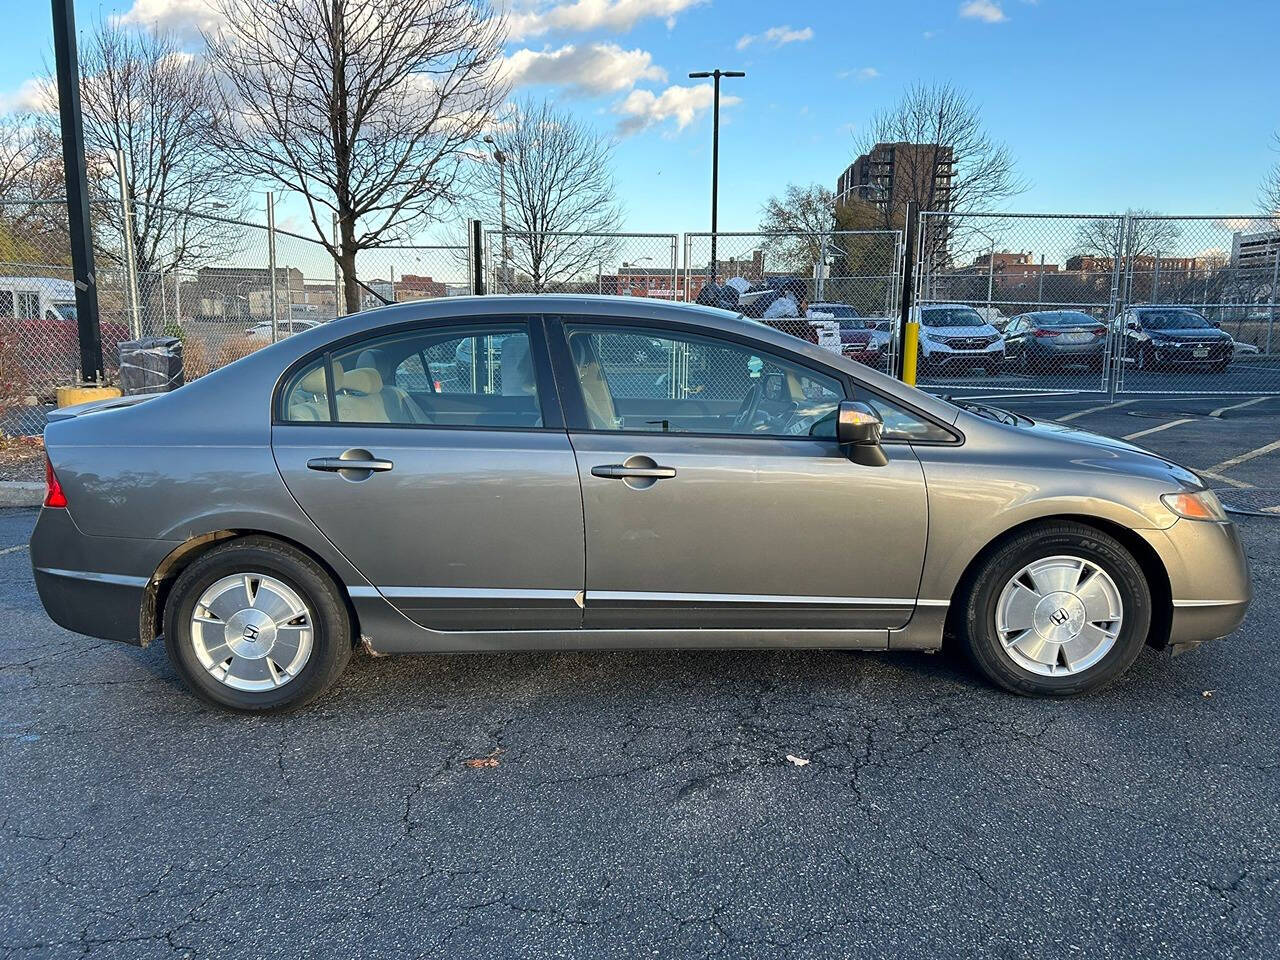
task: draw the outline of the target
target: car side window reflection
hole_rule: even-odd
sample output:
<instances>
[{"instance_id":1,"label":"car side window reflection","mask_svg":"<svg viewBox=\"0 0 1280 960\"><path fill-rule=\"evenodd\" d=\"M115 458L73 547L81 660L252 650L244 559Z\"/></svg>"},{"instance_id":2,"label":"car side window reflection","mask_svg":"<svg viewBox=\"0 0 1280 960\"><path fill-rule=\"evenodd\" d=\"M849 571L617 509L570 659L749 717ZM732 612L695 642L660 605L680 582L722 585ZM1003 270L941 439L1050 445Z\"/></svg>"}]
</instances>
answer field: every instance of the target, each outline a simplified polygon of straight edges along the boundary
<instances>
[{"instance_id":1,"label":"car side window reflection","mask_svg":"<svg viewBox=\"0 0 1280 960\"><path fill-rule=\"evenodd\" d=\"M937 442L945 443L954 442L955 438L949 431L902 406L881 396L862 391L855 390L856 398L867 403L879 414L883 422L882 439L888 441L924 442L928 443Z\"/></svg>"},{"instance_id":2,"label":"car side window reflection","mask_svg":"<svg viewBox=\"0 0 1280 960\"><path fill-rule=\"evenodd\" d=\"M769 436L816 437L832 435L835 409L845 397L842 381L782 357L735 342L663 330L588 324L565 326L590 429Z\"/></svg>"}]
</instances>

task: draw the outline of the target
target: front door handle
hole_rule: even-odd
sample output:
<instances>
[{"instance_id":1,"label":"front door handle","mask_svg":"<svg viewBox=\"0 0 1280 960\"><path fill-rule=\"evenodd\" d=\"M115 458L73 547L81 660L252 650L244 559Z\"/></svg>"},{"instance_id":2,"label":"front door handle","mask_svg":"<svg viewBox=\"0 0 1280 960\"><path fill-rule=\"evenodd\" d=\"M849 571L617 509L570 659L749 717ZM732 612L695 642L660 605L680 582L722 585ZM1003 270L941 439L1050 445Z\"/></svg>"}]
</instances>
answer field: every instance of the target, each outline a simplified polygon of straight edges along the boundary
<instances>
[{"instance_id":1,"label":"front door handle","mask_svg":"<svg viewBox=\"0 0 1280 960\"><path fill-rule=\"evenodd\" d=\"M641 478L664 479L674 478L677 474L675 468L659 466L629 466L621 464L596 466L591 469L591 475L601 478L616 479Z\"/></svg>"}]
</instances>

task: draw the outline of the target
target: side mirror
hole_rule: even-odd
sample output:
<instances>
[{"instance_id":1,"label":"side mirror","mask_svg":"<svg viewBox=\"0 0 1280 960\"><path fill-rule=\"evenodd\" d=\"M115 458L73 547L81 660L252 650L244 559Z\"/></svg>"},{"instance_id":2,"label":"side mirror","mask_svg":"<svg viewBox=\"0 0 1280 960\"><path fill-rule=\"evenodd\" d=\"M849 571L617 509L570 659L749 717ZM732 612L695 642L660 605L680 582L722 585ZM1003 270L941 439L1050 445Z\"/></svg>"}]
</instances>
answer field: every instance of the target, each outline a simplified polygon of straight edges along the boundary
<instances>
[{"instance_id":1,"label":"side mirror","mask_svg":"<svg viewBox=\"0 0 1280 960\"><path fill-rule=\"evenodd\" d=\"M864 446L876 446L880 444L883 427L883 420L867 403L847 400L840 402L837 415L836 438L840 445Z\"/></svg>"},{"instance_id":2,"label":"side mirror","mask_svg":"<svg viewBox=\"0 0 1280 960\"><path fill-rule=\"evenodd\" d=\"M1127 330L1137 331L1140 330L1140 324L1135 320L1128 320L1125 325Z\"/></svg>"}]
</instances>

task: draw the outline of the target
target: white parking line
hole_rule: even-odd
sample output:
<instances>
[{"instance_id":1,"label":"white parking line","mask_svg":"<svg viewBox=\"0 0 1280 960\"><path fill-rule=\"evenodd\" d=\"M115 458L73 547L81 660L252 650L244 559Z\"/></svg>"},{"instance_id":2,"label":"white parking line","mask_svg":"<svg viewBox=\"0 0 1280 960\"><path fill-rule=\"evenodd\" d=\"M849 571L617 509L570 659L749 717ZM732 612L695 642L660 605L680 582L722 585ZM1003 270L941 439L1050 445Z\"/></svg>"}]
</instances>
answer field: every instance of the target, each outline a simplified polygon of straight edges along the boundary
<instances>
[{"instance_id":1,"label":"white parking line","mask_svg":"<svg viewBox=\"0 0 1280 960\"><path fill-rule=\"evenodd\" d=\"M1209 471L1217 473L1274 451L1280 449L1280 440L1278 440L1240 455L1228 459L1209 468Z\"/></svg>"},{"instance_id":2,"label":"white parking line","mask_svg":"<svg viewBox=\"0 0 1280 960\"><path fill-rule=\"evenodd\" d=\"M1209 415L1211 417L1219 417L1222 413L1251 406L1268 399L1266 396L1259 396L1236 404L1219 408L1212 411Z\"/></svg>"},{"instance_id":3,"label":"white parking line","mask_svg":"<svg viewBox=\"0 0 1280 960\"><path fill-rule=\"evenodd\" d=\"M1230 486L1240 489L1255 489L1255 485L1207 470L1198 471L1201 476L1225 483Z\"/></svg>"},{"instance_id":4,"label":"white parking line","mask_svg":"<svg viewBox=\"0 0 1280 960\"><path fill-rule=\"evenodd\" d=\"M1134 403L1139 401L1132 399L1128 399L1108 404L1092 407L1077 411L1058 418L1058 422L1067 422L1089 414L1120 408Z\"/></svg>"},{"instance_id":5,"label":"white parking line","mask_svg":"<svg viewBox=\"0 0 1280 960\"><path fill-rule=\"evenodd\" d=\"M1159 432L1186 423L1193 422L1194 418L1180 418L1143 430L1124 436L1123 439L1127 440L1131 440Z\"/></svg>"},{"instance_id":6,"label":"white parking line","mask_svg":"<svg viewBox=\"0 0 1280 960\"><path fill-rule=\"evenodd\" d=\"M22 544L13 546L6 548L0 550L0 555L6 555L18 551L27 549L28 545L26 544Z\"/></svg>"}]
</instances>

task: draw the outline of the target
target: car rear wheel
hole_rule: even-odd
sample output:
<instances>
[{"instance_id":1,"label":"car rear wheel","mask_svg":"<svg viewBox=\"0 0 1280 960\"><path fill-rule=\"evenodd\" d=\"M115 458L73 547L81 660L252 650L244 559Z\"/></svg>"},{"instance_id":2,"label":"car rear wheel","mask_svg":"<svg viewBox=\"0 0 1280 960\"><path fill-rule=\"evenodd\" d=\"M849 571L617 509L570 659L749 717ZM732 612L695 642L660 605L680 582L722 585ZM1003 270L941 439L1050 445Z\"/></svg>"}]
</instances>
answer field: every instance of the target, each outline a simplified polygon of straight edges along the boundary
<instances>
[{"instance_id":1,"label":"car rear wheel","mask_svg":"<svg viewBox=\"0 0 1280 960\"><path fill-rule=\"evenodd\" d=\"M971 581L964 610L966 647L972 660L990 680L1010 691L1026 695L1067 696L1098 689L1121 675L1134 662L1145 642L1151 622L1151 592L1144 574L1131 553L1114 537L1082 524L1063 522L1029 529L993 551Z\"/></svg>"},{"instance_id":2,"label":"car rear wheel","mask_svg":"<svg viewBox=\"0 0 1280 960\"><path fill-rule=\"evenodd\" d=\"M230 709L255 712L297 709L324 693L344 670L352 654L351 626L343 597L327 572L306 555L282 543L263 537L248 537L218 546L191 564L176 580L165 607L165 637L169 658L188 686L205 700Z\"/></svg>"}]
</instances>

